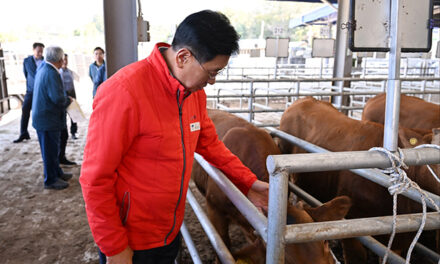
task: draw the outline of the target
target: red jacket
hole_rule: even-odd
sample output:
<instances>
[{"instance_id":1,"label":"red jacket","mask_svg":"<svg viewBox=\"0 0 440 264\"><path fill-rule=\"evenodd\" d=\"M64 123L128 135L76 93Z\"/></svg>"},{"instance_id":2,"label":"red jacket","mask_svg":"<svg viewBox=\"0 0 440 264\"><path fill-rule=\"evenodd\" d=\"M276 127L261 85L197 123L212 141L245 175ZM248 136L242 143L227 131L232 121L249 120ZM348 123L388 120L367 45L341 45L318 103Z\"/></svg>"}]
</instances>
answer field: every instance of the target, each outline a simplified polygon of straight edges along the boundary
<instances>
[{"instance_id":1,"label":"red jacket","mask_svg":"<svg viewBox=\"0 0 440 264\"><path fill-rule=\"evenodd\" d=\"M218 138L213 124L206 112L206 95L203 90L187 95L185 89L170 73L166 63L158 49L161 45L169 48L168 44L158 44L148 58L125 67L101 85L93 104L93 112L90 120L80 179L90 228L97 244L104 254L111 256L121 252L128 245L135 250L144 250L170 244L178 233L184 217L185 201L195 152L197 152L227 175L232 182L246 195L257 177L233 155Z\"/></svg>"}]
</instances>

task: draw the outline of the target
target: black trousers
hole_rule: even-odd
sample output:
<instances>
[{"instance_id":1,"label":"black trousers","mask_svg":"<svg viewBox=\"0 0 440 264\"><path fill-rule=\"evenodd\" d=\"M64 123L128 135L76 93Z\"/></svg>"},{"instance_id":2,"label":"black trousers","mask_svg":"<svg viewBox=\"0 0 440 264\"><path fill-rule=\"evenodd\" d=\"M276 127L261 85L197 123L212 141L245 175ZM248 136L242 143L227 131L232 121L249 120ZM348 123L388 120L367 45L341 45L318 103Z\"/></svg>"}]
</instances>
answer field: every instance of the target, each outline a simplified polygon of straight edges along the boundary
<instances>
[{"instance_id":1,"label":"black trousers","mask_svg":"<svg viewBox=\"0 0 440 264\"><path fill-rule=\"evenodd\" d=\"M65 129L61 130L60 137L60 144L59 157L58 155L59 160L61 160L65 158L65 154L68 137L68 132L66 127Z\"/></svg>"},{"instance_id":2,"label":"black trousers","mask_svg":"<svg viewBox=\"0 0 440 264\"><path fill-rule=\"evenodd\" d=\"M76 134L78 129L77 124L76 122L75 124L71 118L71 124L70 131L71 135L72 135Z\"/></svg>"},{"instance_id":3,"label":"black trousers","mask_svg":"<svg viewBox=\"0 0 440 264\"><path fill-rule=\"evenodd\" d=\"M33 96L33 92L26 92L23 103L22 108L22 112L20 128L20 136L28 135L28 126L32 104Z\"/></svg>"},{"instance_id":4,"label":"black trousers","mask_svg":"<svg viewBox=\"0 0 440 264\"><path fill-rule=\"evenodd\" d=\"M176 258L180 247L181 241L181 234L179 233L173 241L169 244L165 246L146 250L135 250L133 253L132 264L172 264ZM106 256L99 250L100 264L107 264Z\"/></svg>"}]
</instances>

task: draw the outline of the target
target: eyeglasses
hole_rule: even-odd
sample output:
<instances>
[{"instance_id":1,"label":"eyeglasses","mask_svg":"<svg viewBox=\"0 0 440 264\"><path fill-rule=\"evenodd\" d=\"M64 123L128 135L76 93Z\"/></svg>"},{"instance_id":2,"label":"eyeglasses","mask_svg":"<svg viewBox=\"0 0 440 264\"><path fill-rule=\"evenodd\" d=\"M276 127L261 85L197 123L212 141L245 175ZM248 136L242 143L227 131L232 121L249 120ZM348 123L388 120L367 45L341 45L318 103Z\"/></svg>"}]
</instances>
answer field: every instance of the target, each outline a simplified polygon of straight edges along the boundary
<instances>
[{"instance_id":1,"label":"eyeglasses","mask_svg":"<svg viewBox=\"0 0 440 264\"><path fill-rule=\"evenodd\" d=\"M202 69L206 72L210 80L211 79L215 79L217 75L222 73L225 69L225 68L219 70L214 72L208 71L197 59L197 61Z\"/></svg>"},{"instance_id":2,"label":"eyeglasses","mask_svg":"<svg viewBox=\"0 0 440 264\"><path fill-rule=\"evenodd\" d=\"M211 79L215 79L217 75L222 73L225 69L226 68L221 69L217 71L208 71L200 62L194 54L190 51L192 55L198 63L202 69L206 72L210 80Z\"/></svg>"}]
</instances>

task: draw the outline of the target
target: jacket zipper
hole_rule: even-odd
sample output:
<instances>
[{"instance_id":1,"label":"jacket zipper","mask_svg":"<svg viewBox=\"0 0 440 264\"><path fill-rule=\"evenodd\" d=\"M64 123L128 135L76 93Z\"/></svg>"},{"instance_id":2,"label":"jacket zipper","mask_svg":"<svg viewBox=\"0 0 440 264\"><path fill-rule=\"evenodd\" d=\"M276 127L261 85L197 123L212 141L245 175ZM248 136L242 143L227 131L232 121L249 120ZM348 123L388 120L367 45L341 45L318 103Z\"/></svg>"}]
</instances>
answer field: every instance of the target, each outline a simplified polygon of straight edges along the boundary
<instances>
[{"instance_id":1,"label":"jacket zipper","mask_svg":"<svg viewBox=\"0 0 440 264\"><path fill-rule=\"evenodd\" d=\"M173 224L170 231L169 232L166 236L164 241L164 245L167 245L167 240L169 236L173 231L175 227L176 219L176 213L182 197L183 189L184 177L186 169L186 151L184 141L184 134L182 118L182 110L183 104L185 100L191 93L184 93L184 96L182 100L182 103L179 102L180 96L180 90L178 90L177 93L177 103L179 111L179 119L181 135L181 141L183 152L183 169L181 179L179 195L175 209L174 208Z\"/></svg>"}]
</instances>

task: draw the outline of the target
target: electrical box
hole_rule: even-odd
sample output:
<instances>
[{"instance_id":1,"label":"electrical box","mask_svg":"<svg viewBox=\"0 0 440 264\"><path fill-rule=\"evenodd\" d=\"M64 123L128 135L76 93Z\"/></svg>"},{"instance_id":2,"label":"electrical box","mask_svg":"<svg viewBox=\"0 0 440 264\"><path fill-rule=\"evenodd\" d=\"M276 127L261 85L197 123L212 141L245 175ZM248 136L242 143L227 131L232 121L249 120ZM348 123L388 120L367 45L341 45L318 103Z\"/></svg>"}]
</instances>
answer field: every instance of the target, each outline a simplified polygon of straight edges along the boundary
<instances>
[{"instance_id":1,"label":"electrical box","mask_svg":"<svg viewBox=\"0 0 440 264\"><path fill-rule=\"evenodd\" d=\"M143 19L142 17L138 17L137 20L137 26L138 42L146 42L150 41L149 24L149 22L144 20Z\"/></svg>"}]
</instances>

